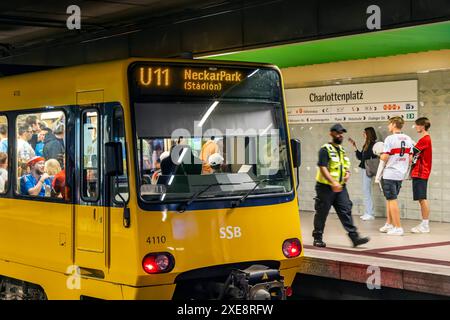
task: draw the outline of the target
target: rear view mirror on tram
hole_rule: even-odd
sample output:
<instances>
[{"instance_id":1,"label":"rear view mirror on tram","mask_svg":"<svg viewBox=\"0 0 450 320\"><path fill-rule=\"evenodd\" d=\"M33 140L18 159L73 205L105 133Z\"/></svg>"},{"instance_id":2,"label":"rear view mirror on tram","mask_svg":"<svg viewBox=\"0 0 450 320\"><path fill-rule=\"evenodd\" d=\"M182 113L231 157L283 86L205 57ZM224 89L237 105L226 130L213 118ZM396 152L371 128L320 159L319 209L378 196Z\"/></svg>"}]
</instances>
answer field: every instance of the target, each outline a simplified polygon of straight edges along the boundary
<instances>
[{"instance_id":1,"label":"rear view mirror on tram","mask_svg":"<svg viewBox=\"0 0 450 320\"><path fill-rule=\"evenodd\" d=\"M119 142L109 142L105 144L105 172L106 176L118 176L123 175L123 155L122 144Z\"/></svg>"},{"instance_id":2,"label":"rear view mirror on tram","mask_svg":"<svg viewBox=\"0 0 450 320\"><path fill-rule=\"evenodd\" d=\"M299 139L291 139L291 147L292 151L293 167L295 168L299 168L301 165L301 143Z\"/></svg>"}]
</instances>

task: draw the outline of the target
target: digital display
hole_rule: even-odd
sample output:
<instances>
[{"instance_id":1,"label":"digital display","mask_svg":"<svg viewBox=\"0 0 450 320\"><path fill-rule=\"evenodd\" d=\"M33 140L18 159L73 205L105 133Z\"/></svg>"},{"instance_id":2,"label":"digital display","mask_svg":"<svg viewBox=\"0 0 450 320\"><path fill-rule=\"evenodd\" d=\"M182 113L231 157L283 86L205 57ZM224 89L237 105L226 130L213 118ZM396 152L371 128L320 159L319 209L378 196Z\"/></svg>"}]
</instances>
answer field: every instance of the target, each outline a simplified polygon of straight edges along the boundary
<instances>
[{"instance_id":1,"label":"digital display","mask_svg":"<svg viewBox=\"0 0 450 320\"><path fill-rule=\"evenodd\" d=\"M244 82L247 78L256 69L237 69L209 66L202 67L192 66L168 66L139 64L134 66L131 71L134 86L139 94L144 95L152 94L165 95L201 95L214 96L219 95L227 90L237 86Z\"/></svg>"},{"instance_id":2,"label":"digital display","mask_svg":"<svg viewBox=\"0 0 450 320\"><path fill-rule=\"evenodd\" d=\"M257 98L273 99L278 97L281 85L278 73L274 70L265 68L261 69L246 67L238 67L172 64L164 65L152 63L142 63L134 63L129 70L130 85L131 92L134 98L138 100L152 98L156 96L190 96L210 98L218 97L241 98Z\"/></svg>"},{"instance_id":3,"label":"digital display","mask_svg":"<svg viewBox=\"0 0 450 320\"><path fill-rule=\"evenodd\" d=\"M139 76L138 85L145 87L166 88L181 83L182 88L187 91L221 91L227 84L238 83L242 81L242 72L238 71L216 70L204 69L184 68L180 69L155 67L147 66L149 67L139 67Z\"/></svg>"}]
</instances>

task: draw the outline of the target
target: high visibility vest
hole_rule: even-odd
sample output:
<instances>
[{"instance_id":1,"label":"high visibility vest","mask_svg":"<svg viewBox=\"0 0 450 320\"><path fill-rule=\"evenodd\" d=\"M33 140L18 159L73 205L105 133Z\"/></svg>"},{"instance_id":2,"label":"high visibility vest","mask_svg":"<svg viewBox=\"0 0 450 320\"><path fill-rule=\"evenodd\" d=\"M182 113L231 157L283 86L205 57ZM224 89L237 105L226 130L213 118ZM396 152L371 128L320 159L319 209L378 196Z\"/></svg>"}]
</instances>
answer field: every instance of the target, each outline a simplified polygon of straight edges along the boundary
<instances>
[{"instance_id":1,"label":"high visibility vest","mask_svg":"<svg viewBox=\"0 0 450 320\"><path fill-rule=\"evenodd\" d=\"M333 146L333 145L328 143L322 146L322 148L325 147L328 153L329 158L328 169L332 178L342 185L344 184L344 178L347 172L349 171L351 163L343 147L341 147L338 149ZM330 183L321 173L319 167L317 170L316 181L320 183L330 185Z\"/></svg>"}]
</instances>

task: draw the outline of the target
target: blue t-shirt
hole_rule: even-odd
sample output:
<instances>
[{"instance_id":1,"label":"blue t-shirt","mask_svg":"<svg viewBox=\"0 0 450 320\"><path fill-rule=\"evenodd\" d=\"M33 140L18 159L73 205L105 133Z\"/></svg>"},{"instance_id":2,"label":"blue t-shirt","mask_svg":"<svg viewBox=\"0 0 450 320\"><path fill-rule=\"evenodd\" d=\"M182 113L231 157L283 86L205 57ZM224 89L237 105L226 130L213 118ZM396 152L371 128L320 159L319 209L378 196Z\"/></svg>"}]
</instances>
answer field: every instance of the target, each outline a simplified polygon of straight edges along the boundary
<instances>
[{"instance_id":1,"label":"blue t-shirt","mask_svg":"<svg viewBox=\"0 0 450 320\"><path fill-rule=\"evenodd\" d=\"M42 158L43 154L44 144L43 142L39 142L36 144L35 151L36 156L41 156Z\"/></svg>"},{"instance_id":2,"label":"blue t-shirt","mask_svg":"<svg viewBox=\"0 0 450 320\"><path fill-rule=\"evenodd\" d=\"M29 195L28 190L35 187L38 182L38 180L36 180L32 174L27 174L29 175L23 176L20 180L20 187L21 195ZM38 196L43 197L45 196L45 189L44 185L48 185L51 189L51 183L50 179L46 179L45 181L44 179L44 184L41 189L38 195Z\"/></svg>"},{"instance_id":3,"label":"blue t-shirt","mask_svg":"<svg viewBox=\"0 0 450 320\"><path fill-rule=\"evenodd\" d=\"M0 152L8 153L8 140L6 139L4 139L0 141Z\"/></svg>"}]
</instances>

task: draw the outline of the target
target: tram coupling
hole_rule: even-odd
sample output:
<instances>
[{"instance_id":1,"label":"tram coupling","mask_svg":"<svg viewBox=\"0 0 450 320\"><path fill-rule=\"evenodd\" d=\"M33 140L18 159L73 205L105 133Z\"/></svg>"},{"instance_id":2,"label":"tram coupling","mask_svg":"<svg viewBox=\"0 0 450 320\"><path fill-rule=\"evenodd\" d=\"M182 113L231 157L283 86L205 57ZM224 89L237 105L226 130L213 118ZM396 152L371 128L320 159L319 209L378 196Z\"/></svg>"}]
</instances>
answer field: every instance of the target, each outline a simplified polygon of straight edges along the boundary
<instances>
[{"instance_id":1,"label":"tram coupling","mask_svg":"<svg viewBox=\"0 0 450 320\"><path fill-rule=\"evenodd\" d=\"M269 267L261 265L253 265L246 269L242 270L232 270L225 283L219 299L232 300L286 300L286 292L284 284L284 278L277 269L270 269Z\"/></svg>"}]
</instances>

